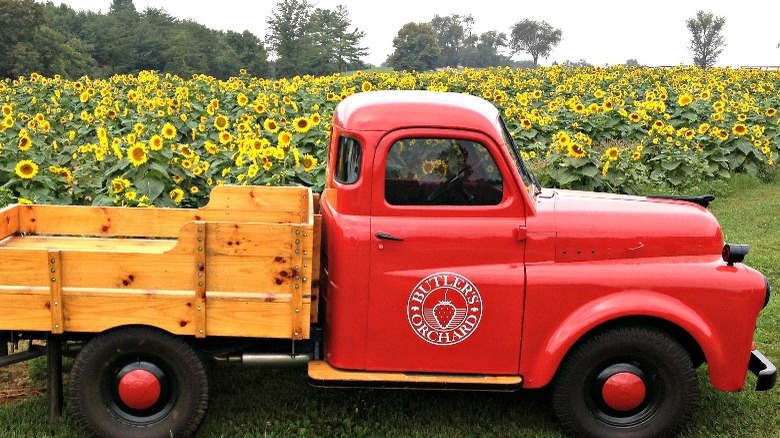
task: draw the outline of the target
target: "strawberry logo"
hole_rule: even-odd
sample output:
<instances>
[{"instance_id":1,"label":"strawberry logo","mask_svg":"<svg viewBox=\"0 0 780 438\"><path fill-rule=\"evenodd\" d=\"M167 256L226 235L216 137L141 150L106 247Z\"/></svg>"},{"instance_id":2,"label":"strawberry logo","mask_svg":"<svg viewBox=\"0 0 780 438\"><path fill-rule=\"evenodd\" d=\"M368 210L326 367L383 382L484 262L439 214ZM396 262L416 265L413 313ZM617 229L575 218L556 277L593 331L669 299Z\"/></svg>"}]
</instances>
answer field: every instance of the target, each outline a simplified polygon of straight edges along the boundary
<instances>
[{"instance_id":1,"label":"strawberry logo","mask_svg":"<svg viewBox=\"0 0 780 438\"><path fill-rule=\"evenodd\" d=\"M418 337L431 344L441 346L453 345L463 341L475 332L482 318L482 298L476 286L467 278L457 273L445 272L439 272L427 276L418 283L411 292L407 306L407 316L412 329Z\"/></svg>"},{"instance_id":2,"label":"strawberry logo","mask_svg":"<svg viewBox=\"0 0 780 438\"><path fill-rule=\"evenodd\" d=\"M446 329L452 320L456 312L456 308L451 301L445 300L440 300L433 308L433 314L441 329Z\"/></svg>"}]
</instances>

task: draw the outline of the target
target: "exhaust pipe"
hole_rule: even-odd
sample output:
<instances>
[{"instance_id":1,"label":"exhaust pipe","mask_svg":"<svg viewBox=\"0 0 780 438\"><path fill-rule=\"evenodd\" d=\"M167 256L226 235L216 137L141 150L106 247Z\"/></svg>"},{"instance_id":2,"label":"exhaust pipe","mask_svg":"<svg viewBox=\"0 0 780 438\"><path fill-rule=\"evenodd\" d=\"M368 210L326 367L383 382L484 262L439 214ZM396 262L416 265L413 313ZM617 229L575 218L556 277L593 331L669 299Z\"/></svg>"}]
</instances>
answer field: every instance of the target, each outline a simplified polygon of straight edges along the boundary
<instances>
[{"instance_id":1,"label":"exhaust pipe","mask_svg":"<svg viewBox=\"0 0 780 438\"><path fill-rule=\"evenodd\" d=\"M239 355L217 356L213 358L218 362L237 363L250 366L269 367L294 366L301 366L306 365L309 361L311 357L307 354L297 354L293 355L287 354L246 353Z\"/></svg>"}]
</instances>

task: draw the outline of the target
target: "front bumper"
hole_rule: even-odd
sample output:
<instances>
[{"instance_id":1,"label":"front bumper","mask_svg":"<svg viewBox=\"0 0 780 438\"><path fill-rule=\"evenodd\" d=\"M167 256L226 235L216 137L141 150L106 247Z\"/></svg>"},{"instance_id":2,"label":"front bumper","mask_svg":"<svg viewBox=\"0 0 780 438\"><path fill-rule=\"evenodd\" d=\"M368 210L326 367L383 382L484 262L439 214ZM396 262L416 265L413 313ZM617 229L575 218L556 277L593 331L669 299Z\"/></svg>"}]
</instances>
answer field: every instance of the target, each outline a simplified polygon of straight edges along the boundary
<instances>
[{"instance_id":1,"label":"front bumper","mask_svg":"<svg viewBox=\"0 0 780 438\"><path fill-rule=\"evenodd\" d=\"M777 369L775 365L758 350L752 350L751 352L748 369L757 376L756 391L763 391L768 390L774 387L777 379Z\"/></svg>"}]
</instances>

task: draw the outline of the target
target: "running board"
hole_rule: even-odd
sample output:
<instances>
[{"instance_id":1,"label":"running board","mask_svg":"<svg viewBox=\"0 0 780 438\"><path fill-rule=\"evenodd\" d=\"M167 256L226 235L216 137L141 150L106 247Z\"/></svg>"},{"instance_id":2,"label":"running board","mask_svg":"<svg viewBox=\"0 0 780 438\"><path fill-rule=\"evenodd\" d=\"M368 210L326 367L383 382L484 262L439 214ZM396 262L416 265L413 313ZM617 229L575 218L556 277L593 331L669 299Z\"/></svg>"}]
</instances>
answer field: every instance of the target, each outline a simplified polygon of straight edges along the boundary
<instances>
[{"instance_id":1,"label":"running board","mask_svg":"<svg viewBox=\"0 0 780 438\"><path fill-rule=\"evenodd\" d=\"M325 361L309 361L308 368L309 381L313 386L328 387L353 387L423 389L446 389L469 390L502 391L515 391L521 389L522 377L518 376L439 374L407 373L395 372L377 372L342 370L333 367Z\"/></svg>"}]
</instances>

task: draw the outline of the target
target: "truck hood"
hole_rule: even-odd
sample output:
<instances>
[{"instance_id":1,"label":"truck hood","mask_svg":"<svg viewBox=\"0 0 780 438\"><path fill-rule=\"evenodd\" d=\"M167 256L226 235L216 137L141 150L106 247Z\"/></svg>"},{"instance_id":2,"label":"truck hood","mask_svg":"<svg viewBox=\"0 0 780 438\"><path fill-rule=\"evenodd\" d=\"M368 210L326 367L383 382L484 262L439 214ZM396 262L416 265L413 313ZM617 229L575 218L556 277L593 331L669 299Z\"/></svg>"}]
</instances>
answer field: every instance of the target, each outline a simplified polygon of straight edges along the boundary
<instances>
[{"instance_id":1,"label":"truck hood","mask_svg":"<svg viewBox=\"0 0 780 438\"><path fill-rule=\"evenodd\" d=\"M559 262L630 259L657 257L687 257L700 259L705 256L719 259L723 245L723 235L718 222L709 210L690 202L621 195L563 190L552 190L540 195L538 222L553 221L553 226L548 222L546 228L555 235L555 260Z\"/></svg>"}]
</instances>

